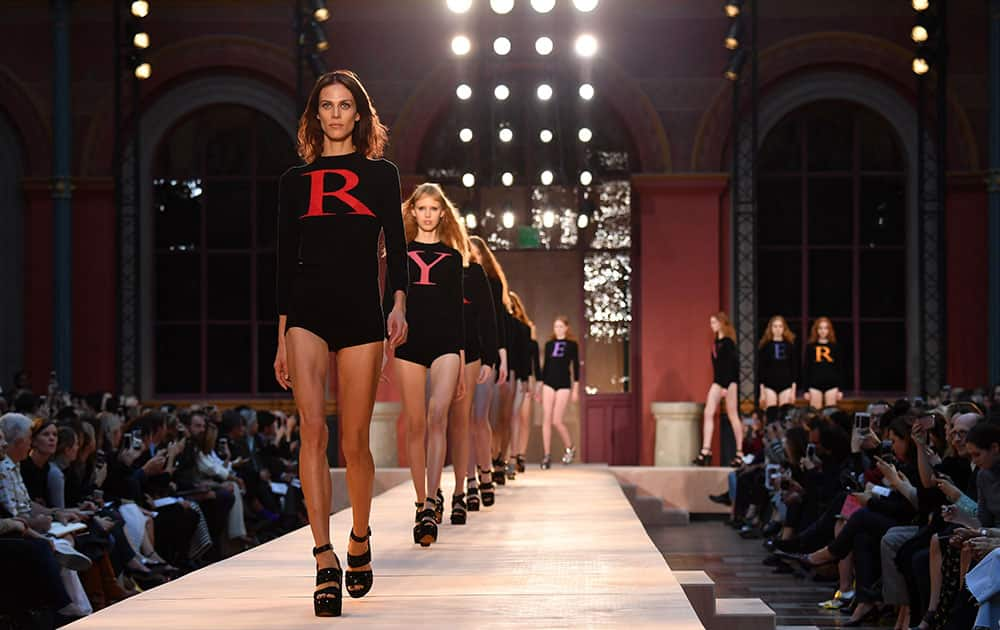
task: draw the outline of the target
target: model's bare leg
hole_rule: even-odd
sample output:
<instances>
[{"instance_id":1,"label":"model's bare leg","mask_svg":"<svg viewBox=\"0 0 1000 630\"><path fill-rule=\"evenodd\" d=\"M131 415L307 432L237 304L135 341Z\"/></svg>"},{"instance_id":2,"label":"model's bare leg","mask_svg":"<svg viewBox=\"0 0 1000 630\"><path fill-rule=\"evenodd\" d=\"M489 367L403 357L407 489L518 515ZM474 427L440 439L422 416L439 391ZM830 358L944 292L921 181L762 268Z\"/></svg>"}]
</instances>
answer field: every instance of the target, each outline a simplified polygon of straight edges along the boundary
<instances>
[{"instance_id":1,"label":"model's bare leg","mask_svg":"<svg viewBox=\"0 0 1000 630\"><path fill-rule=\"evenodd\" d=\"M563 421L570 398L571 389L561 389L555 392L555 400L553 418L553 424L563 441L564 448L572 447L573 443L570 435Z\"/></svg>"},{"instance_id":2,"label":"model's bare leg","mask_svg":"<svg viewBox=\"0 0 1000 630\"><path fill-rule=\"evenodd\" d=\"M721 391L721 387L717 384L713 383L708 391L703 416L703 440L701 449L701 453L706 454L712 452L712 440L714 433L715 416Z\"/></svg>"},{"instance_id":3,"label":"model's bare leg","mask_svg":"<svg viewBox=\"0 0 1000 630\"><path fill-rule=\"evenodd\" d=\"M446 452L446 438L448 418L448 410L455 393L461 367L460 357L456 354L446 354L435 359L430 369L431 389L427 415L427 495L434 498L440 485Z\"/></svg>"},{"instance_id":4,"label":"model's bare leg","mask_svg":"<svg viewBox=\"0 0 1000 630\"><path fill-rule=\"evenodd\" d=\"M550 455L551 447L551 436L555 402L555 390L546 384L543 388L543 424L542 428L543 446L544 455Z\"/></svg>"},{"instance_id":5,"label":"model's bare leg","mask_svg":"<svg viewBox=\"0 0 1000 630\"><path fill-rule=\"evenodd\" d=\"M472 406L476 389L476 383L480 370L481 362L477 360L464 366L465 372L466 394L461 400L452 400L449 411L448 430L448 441L451 451L455 480L455 495L464 493L466 475L470 461L471 425L470 417L472 413Z\"/></svg>"},{"instance_id":6,"label":"model's bare leg","mask_svg":"<svg viewBox=\"0 0 1000 630\"><path fill-rule=\"evenodd\" d=\"M728 388L720 393L724 394L727 415L734 437L737 455L743 454L743 427L739 412L738 406L737 391L738 387L736 383L731 383Z\"/></svg>"},{"instance_id":7,"label":"model's bare leg","mask_svg":"<svg viewBox=\"0 0 1000 630\"><path fill-rule=\"evenodd\" d=\"M395 359L397 379L400 390L407 430L406 439L409 464L417 502L424 504L427 498L426 477L426 396L425 392L427 367L397 358Z\"/></svg>"}]
</instances>

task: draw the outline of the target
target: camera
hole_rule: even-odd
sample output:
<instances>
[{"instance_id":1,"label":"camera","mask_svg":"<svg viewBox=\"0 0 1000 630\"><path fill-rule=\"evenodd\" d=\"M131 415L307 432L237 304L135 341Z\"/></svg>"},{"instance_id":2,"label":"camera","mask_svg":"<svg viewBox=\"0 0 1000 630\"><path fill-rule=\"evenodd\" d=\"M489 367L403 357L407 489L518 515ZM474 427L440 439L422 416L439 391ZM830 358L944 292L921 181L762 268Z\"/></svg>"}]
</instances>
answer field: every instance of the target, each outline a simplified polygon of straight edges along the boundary
<instances>
[{"instance_id":1,"label":"camera","mask_svg":"<svg viewBox=\"0 0 1000 630\"><path fill-rule=\"evenodd\" d=\"M871 423L872 417L871 413L865 412L856 412L854 419L854 428L863 430L871 428Z\"/></svg>"},{"instance_id":2,"label":"camera","mask_svg":"<svg viewBox=\"0 0 1000 630\"><path fill-rule=\"evenodd\" d=\"M816 456L816 445L813 443L809 443L806 448L806 458L812 458Z\"/></svg>"}]
</instances>

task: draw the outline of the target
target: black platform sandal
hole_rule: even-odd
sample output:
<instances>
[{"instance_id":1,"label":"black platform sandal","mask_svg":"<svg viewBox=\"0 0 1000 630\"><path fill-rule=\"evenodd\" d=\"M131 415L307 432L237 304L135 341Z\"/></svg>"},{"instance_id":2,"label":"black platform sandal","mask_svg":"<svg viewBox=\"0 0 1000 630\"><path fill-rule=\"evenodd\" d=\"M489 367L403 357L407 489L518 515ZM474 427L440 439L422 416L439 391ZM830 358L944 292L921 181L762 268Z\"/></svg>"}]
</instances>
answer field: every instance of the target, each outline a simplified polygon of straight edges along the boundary
<instances>
[{"instance_id":1,"label":"black platform sandal","mask_svg":"<svg viewBox=\"0 0 1000 630\"><path fill-rule=\"evenodd\" d=\"M551 457L549 454L545 454L540 464L540 469L547 470L551 468Z\"/></svg>"},{"instance_id":2,"label":"black platform sandal","mask_svg":"<svg viewBox=\"0 0 1000 630\"><path fill-rule=\"evenodd\" d=\"M712 451L707 452L701 451L699 454L692 462L693 465L696 466L706 467L711 466L712 460Z\"/></svg>"},{"instance_id":3,"label":"black platform sandal","mask_svg":"<svg viewBox=\"0 0 1000 630\"><path fill-rule=\"evenodd\" d=\"M349 596L353 598L360 598L365 596L371 589L373 585L373 571L369 569L364 571L346 571L344 575L345 583ZM362 537L356 536L352 528L350 534L350 540L359 543L368 542L367 550L360 555L352 555L348 550L347 557L348 567L353 569L362 567L371 563L371 530L369 526L366 536Z\"/></svg>"},{"instance_id":4,"label":"black platform sandal","mask_svg":"<svg viewBox=\"0 0 1000 630\"><path fill-rule=\"evenodd\" d=\"M442 490L438 488L434 502L435 506L434 513L434 519L437 524L441 524L443 520L444 504L444 498Z\"/></svg>"},{"instance_id":5,"label":"black platform sandal","mask_svg":"<svg viewBox=\"0 0 1000 630\"><path fill-rule=\"evenodd\" d=\"M736 455L730 463L730 467L735 468L741 468L744 464L743 453L738 451Z\"/></svg>"},{"instance_id":6,"label":"black platform sandal","mask_svg":"<svg viewBox=\"0 0 1000 630\"><path fill-rule=\"evenodd\" d=\"M478 485L474 478L469 478L467 481L468 488L467 493L467 510L470 512L480 510L480 499Z\"/></svg>"},{"instance_id":7,"label":"black platform sandal","mask_svg":"<svg viewBox=\"0 0 1000 630\"><path fill-rule=\"evenodd\" d=\"M518 454L516 457L516 469L517 473L524 473L526 469L525 462L526 464L526 457L522 454Z\"/></svg>"},{"instance_id":8,"label":"black platform sandal","mask_svg":"<svg viewBox=\"0 0 1000 630\"><path fill-rule=\"evenodd\" d=\"M502 459L498 458L493 460L492 480L495 485L506 485L506 464Z\"/></svg>"},{"instance_id":9,"label":"black platform sandal","mask_svg":"<svg viewBox=\"0 0 1000 630\"><path fill-rule=\"evenodd\" d=\"M434 508L430 507L425 507L418 515L419 522L414 528L414 542L424 547L428 547L437 540L438 529L434 514ZM433 503L433 498L428 502Z\"/></svg>"},{"instance_id":10,"label":"black platform sandal","mask_svg":"<svg viewBox=\"0 0 1000 630\"><path fill-rule=\"evenodd\" d=\"M480 471L480 490L482 498L482 506L489 507L495 504L495 498L494 487L492 481L488 481L491 477L491 471Z\"/></svg>"},{"instance_id":11,"label":"black platform sandal","mask_svg":"<svg viewBox=\"0 0 1000 630\"><path fill-rule=\"evenodd\" d=\"M342 615L342 588L341 583L343 572L339 565L339 559L334 552L334 556L338 566L320 569L317 562L316 587L313 597L314 609L314 614L319 617L336 617ZM332 544L312 548L314 557L327 551L333 552Z\"/></svg>"},{"instance_id":12,"label":"black platform sandal","mask_svg":"<svg viewBox=\"0 0 1000 630\"><path fill-rule=\"evenodd\" d=\"M450 516L451 524L456 525L462 525L466 524L467 516L467 510L464 493L452 496L453 504L452 511Z\"/></svg>"}]
</instances>

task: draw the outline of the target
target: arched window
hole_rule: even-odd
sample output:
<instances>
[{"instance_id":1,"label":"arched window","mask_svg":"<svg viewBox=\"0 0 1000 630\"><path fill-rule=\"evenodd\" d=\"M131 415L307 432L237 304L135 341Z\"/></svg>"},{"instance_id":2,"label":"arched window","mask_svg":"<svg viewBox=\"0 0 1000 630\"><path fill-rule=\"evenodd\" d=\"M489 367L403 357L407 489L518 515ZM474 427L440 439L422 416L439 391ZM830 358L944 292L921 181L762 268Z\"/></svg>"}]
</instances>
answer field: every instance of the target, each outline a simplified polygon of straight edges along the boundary
<instances>
[{"instance_id":1,"label":"arched window","mask_svg":"<svg viewBox=\"0 0 1000 630\"><path fill-rule=\"evenodd\" d=\"M222 105L200 109L175 126L158 149L153 169L155 267L153 287L155 391L156 395L256 395L279 391L271 370L276 346L277 326L274 261L276 240L277 184L279 175L297 162L291 138L276 122L259 112L242 106Z\"/></svg>"},{"instance_id":2,"label":"arched window","mask_svg":"<svg viewBox=\"0 0 1000 630\"><path fill-rule=\"evenodd\" d=\"M783 314L804 345L813 321L821 315L831 317L847 364L847 390L875 393L904 391L906 383L905 320L906 277L905 270L905 164L900 143L889 123L871 110L847 102L825 101L807 105L786 116L766 137L759 154L757 257L758 336L771 315Z\"/></svg>"}]
</instances>

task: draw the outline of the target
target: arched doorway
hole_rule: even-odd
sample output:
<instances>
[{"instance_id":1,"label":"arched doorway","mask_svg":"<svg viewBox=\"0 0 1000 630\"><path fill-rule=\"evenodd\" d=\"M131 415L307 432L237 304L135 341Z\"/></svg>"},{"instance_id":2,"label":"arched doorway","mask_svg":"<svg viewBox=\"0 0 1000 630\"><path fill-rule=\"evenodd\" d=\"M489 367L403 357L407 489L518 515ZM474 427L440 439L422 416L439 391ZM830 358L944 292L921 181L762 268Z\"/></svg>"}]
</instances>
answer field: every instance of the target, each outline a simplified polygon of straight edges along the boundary
<instances>
[{"instance_id":1,"label":"arched doorway","mask_svg":"<svg viewBox=\"0 0 1000 630\"><path fill-rule=\"evenodd\" d=\"M152 303L154 395L255 396L279 392L270 368L277 343L277 319L274 296L278 177L298 160L286 131L269 116L243 105L221 104L198 109L176 124L165 136L156 151L152 169L154 299Z\"/></svg>"},{"instance_id":2,"label":"arched doorway","mask_svg":"<svg viewBox=\"0 0 1000 630\"><path fill-rule=\"evenodd\" d=\"M783 314L804 347L812 322L819 316L831 317L846 365L844 390L872 395L903 392L906 388L906 306L907 288L906 226L906 163L899 137L886 120L868 108L850 102L829 100L809 103L784 116L769 132L758 153L757 262L758 309L756 330L759 338L770 315Z\"/></svg>"}]
</instances>

